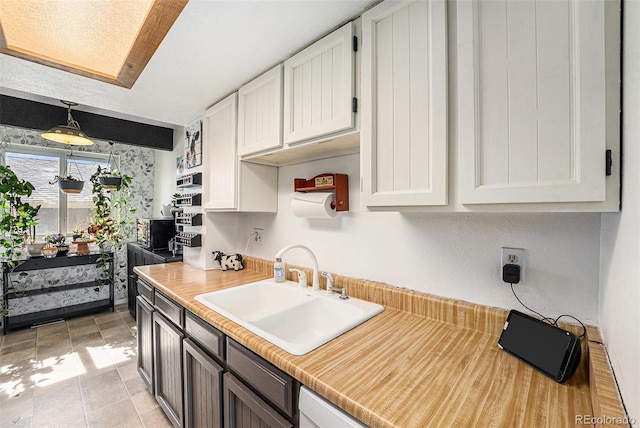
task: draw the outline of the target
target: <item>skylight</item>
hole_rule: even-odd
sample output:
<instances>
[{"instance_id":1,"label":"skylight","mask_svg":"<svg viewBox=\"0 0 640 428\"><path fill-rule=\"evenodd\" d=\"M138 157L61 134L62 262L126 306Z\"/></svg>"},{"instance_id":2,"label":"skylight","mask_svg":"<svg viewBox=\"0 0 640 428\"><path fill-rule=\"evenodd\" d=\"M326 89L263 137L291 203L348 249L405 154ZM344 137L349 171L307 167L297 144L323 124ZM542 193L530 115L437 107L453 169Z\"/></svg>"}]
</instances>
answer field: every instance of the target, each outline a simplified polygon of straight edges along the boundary
<instances>
[{"instance_id":1,"label":"skylight","mask_svg":"<svg viewBox=\"0 0 640 428\"><path fill-rule=\"evenodd\" d=\"M0 52L23 59L120 86L131 88L186 4L188 0L137 0L133 1L117 0L3 0L0 9Z\"/></svg>"}]
</instances>

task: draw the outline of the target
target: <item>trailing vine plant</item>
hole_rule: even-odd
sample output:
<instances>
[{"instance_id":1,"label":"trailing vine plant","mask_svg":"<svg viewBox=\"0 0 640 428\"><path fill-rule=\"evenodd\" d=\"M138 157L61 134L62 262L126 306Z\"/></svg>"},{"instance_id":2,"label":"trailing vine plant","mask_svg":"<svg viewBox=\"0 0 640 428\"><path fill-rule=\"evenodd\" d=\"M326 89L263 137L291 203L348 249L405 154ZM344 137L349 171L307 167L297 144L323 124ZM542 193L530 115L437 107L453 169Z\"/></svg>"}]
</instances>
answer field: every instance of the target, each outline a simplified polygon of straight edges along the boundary
<instances>
[{"instance_id":1,"label":"trailing vine plant","mask_svg":"<svg viewBox=\"0 0 640 428\"><path fill-rule=\"evenodd\" d=\"M29 182L18 178L9 166L0 165L0 251L2 255L2 263L0 263L0 273L12 273L23 261L25 240L31 230L38 224L36 218L41 206L33 206L22 199L31 196L34 186ZM3 305L2 312L7 312L8 308ZM23 271L20 276L27 275Z\"/></svg>"},{"instance_id":2,"label":"trailing vine plant","mask_svg":"<svg viewBox=\"0 0 640 428\"><path fill-rule=\"evenodd\" d=\"M131 236L133 219L131 215L136 211L135 207L130 207L128 202L131 196L130 185L133 177L121 173L115 169L107 170L99 167L91 177L93 200L95 207L91 228L94 232L96 243L100 247L101 255L97 261L97 267L103 270L104 275L99 281L100 285L104 284L104 276L108 274L110 262L113 270L117 267L121 269L126 266L126 260L116 265L117 253ZM107 171L113 176L122 177L121 183L114 188L106 188L99 178ZM126 289L126 275L117 277L116 284L122 289ZM113 251L112 256L107 250Z\"/></svg>"}]
</instances>

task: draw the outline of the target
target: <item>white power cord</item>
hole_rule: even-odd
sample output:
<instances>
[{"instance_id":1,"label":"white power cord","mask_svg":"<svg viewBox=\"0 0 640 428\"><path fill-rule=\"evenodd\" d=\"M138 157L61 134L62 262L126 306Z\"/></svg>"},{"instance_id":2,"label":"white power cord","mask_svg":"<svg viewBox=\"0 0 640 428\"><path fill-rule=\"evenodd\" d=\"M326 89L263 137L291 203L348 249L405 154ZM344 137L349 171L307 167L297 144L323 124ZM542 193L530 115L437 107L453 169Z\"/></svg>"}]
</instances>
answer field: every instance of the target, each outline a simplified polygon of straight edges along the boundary
<instances>
[{"instance_id":1,"label":"white power cord","mask_svg":"<svg viewBox=\"0 0 640 428\"><path fill-rule=\"evenodd\" d=\"M242 254L243 256L246 255L247 250L250 242L252 238L256 239L259 235L260 234L256 231L251 234L248 239L246 245Z\"/></svg>"}]
</instances>

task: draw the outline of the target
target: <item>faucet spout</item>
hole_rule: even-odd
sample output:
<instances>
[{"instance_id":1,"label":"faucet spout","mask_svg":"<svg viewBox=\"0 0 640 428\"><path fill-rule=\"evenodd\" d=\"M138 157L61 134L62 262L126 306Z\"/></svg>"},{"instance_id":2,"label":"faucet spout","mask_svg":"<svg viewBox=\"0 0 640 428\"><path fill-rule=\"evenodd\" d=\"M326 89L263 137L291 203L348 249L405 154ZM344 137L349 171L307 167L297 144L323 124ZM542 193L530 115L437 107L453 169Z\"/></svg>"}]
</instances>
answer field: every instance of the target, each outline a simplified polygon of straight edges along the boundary
<instances>
[{"instance_id":1,"label":"faucet spout","mask_svg":"<svg viewBox=\"0 0 640 428\"><path fill-rule=\"evenodd\" d=\"M299 248L305 250L310 256L312 258L314 267L312 281L312 290L320 290L319 285L318 264L317 259L315 255L310 248L306 246L298 244L293 244L285 247L280 250L276 253L275 258L282 258L283 254L294 248Z\"/></svg>"}]
</instances>

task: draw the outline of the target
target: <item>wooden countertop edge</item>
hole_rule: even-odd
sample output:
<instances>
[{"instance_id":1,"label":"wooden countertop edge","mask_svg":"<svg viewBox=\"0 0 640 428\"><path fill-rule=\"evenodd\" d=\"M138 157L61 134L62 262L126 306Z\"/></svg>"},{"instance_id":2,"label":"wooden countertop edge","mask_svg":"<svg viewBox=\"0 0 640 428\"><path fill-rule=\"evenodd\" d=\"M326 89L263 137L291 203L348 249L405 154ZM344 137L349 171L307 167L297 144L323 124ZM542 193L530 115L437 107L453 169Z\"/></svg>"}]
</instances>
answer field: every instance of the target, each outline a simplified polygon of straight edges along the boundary
<instances>
[{"instance_id":1,"label":"wooden countertop edge","mask_svg":"<svg viewBox=\"0 0 640 428\"><path fill-rule=\"evenodd\" d=\"M606 348L603 343L599 331L594 327L589 327L588 332L589 384L592 404L593 416L597 420L603 423L595 423L599 427L617 427L624 425L631 427L630 423L619 423L617 422L628 420L628 416L625 410L613 372L608 357Z\"/></svg>"},{"instance_id":2,"label":"wooden countertop edge","mask_svg":"<svg viewBox=\"0 0 640 428\"><path fill-rule=\"evenodd\" d=\"M387 315L392 318L403 313L418 317L441 321L477 331L486 334L499 336L507 311L500 309L487 307L398 288L371 281L360 280L334 275L336 286L347 288L349 295L383 304ZM292 355L270 343L192 299L186 298L142 270L136 267L136 273L181 305L246 347L275 365L364 422L377 426L393 426L394 424L357 402L350 399L298 365L296 361L300 358ZM606 356L606 351L600 342L587 340L590 397L594 416L623 417L625 414L613 375ZM265 272L273 262L250 258L246 264L254 269L244 269L241 281L233 281L218 288L226 288L271 277ZM588 326L588 338L601 340L597 328Z\"/></svg>"}]
</instances>

